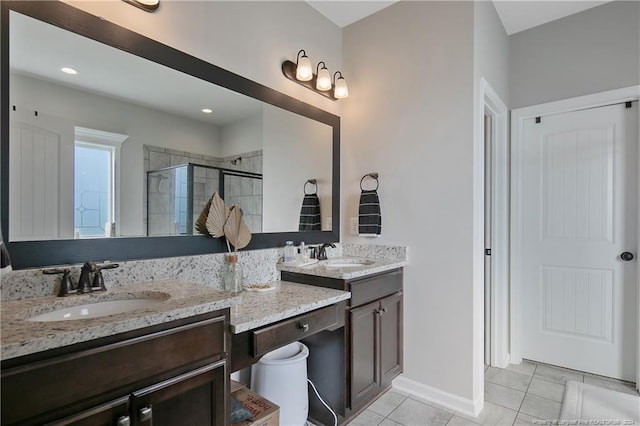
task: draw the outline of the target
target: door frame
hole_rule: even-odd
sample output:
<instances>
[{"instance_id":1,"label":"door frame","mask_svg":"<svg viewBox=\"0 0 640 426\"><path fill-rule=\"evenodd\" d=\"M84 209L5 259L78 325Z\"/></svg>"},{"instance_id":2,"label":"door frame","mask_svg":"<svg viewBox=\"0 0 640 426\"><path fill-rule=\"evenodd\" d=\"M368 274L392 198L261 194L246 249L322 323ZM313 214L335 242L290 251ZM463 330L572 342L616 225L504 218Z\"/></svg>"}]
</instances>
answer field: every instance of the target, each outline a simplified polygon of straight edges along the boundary
<instances>
[{"instance_id":1,"label":"door frame","mask_svg":"<svg viewBox=\"0 0 640 426\"><path fill-rule=\"evenodd\" d=\"M509 168L508 143L508 108L484 77L480 77L477 94L474 101L475 105L473 164L473 330L473 390L474 410L477 415L483 407L484 381L484 355L485 333L484 327L485 259L485 131L484 114L492 116L492 140L493 144L491 165L492 189L494 196L492 202L492 221L491 225L492 247L491 304L493 308L491 314L491 364L503 367L509 364L508 345L509 332L508 313L508 271L509 263L508 234L509 206L508 202Z\"/></svg>"},{"instance_id":2,"label":"door frame","mask_svg":"<svg viewBox=\"0 0 640 426\"><path fill-rule=\"evenodd\" d=\"M520 363L522 359L520 341L520 328L521 320L520 297L522 255L523 199L522 195L523 163L524 120L536 117L540 117L575 111L629 101L635 101L640 99L640 85L636 85L537 105L514 109L511 113L511 212L510 245L511 249L510 264L510 292L511 296L510 305L510 355L512 363ZM636 374L638 378L637 383L640 382L640 315L637 315L638 327L638 346L636 350ZM637 282L640 288L640 267L638 271ZM640 314L640 290L637 303ZM640 208L638 214L638 223L640 223ZM640 155L638 160L640 165Z\"/></svg>"}]
</instances>

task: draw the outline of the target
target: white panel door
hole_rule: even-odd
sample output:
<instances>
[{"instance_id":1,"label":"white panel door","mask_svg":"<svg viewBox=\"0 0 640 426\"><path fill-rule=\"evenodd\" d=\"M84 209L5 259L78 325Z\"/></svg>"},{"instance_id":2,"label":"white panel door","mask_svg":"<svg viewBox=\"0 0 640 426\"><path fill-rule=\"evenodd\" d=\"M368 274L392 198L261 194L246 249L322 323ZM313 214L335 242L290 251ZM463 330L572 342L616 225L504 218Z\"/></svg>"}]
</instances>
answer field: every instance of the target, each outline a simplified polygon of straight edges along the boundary
<instances>
[{"instance_id":1,"label":"white panel door","mask_svg":"<svg viewBox=\"0 0 640 426\"><path fill-rule=\"evenodd\" d=\"M34 115L19 111L11 111L10 134L10 161L9 168L10 178L9 241L49 240L62 238L66 239L73 238L73 150L74 142L73 125L61 119L43 114Z\"/></svg>"},{"instance_id":2,"label":"white panel door","mask_svg":"<svg viewBox=\"0 0 640 426\"><path fill-rule=\"evenodd\" d=\"M524 127L522 204L523 208L521 311L522 354L524 358L617 378L635 381L636 355L636 304L638 160L638 103L634 102L631 109L620 104L542 117L540 124L534 119L526 120ZM629 251L634 255L633 261L623 261L621 253Z\"/></svg>"}]
</instances>

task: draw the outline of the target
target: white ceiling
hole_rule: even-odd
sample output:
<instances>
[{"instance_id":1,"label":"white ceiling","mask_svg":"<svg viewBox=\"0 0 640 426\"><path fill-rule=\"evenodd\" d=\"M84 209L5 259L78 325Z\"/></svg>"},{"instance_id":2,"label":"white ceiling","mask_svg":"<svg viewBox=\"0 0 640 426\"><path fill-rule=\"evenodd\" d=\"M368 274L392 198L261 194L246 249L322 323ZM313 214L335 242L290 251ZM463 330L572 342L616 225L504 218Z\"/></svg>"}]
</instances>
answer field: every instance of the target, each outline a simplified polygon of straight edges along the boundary
<instances>
[{"instance_id":1,"label":"white ceiling","mask_svg":"<svg viewBox=\"0 0 640 426\"><path fill-rule=\"evenodd\" d=\"M565 0L493 0L496 9L506 31L510 35L558 19L571 15L607 2L612 0L601 1ZM397 1L389 1L319 0L307 0L309 4L340 27L344 27L391 5ZM488 0L474 0L478 1L490 1Z\"/></svg>"},{"instance_id":2,"label":"white ceiling","mask_svg":"<svg viewBox=\"0 0 640 426\"><path fill-rule=\"evenodd\" d=\"M600 5L612 0L600 1L585 1L579 0L569 1L565 0L561 1L529 0L493 0L494 5L506 31L510 35L586 10Z\"/></svg>"},{"instance_id":3,"label":"white ceiling","mask_svg":"<svg viewBox=\"0 0 640 426\"><path fill-rule=\"evenodd\" d=\"M315 0L317 1L307 0L309 4L341 28L375 13L395 3L397 0L384 1L382 0L363 0L359 1L355 0Z\"/></svg>"}]
</instances>

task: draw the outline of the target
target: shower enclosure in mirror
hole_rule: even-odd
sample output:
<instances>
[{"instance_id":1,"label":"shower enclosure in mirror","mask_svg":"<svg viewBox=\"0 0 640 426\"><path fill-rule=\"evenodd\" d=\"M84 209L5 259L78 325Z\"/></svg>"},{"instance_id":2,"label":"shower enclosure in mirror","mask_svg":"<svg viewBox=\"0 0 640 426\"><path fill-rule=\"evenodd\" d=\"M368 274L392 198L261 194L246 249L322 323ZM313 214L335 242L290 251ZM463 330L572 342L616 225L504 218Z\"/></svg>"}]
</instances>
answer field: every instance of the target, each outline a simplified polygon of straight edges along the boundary
<instances>
[{"instance_id":1,"label":"shower enclosure in mirror","mask_svg":"<svg viewBox=\"0 0 640 426\"><path fill-rule=\"evenodd\" d=\"M244 172L197 164L188 163L155 170L147 171L147 212L146 219L148 236L186 235L196 235L195 222L214 192L218 192L228 206L235 204L239 205L243 214L243 218L252 233L262 232L262 175L257 173Z\"/></svg>"}]
</instances>

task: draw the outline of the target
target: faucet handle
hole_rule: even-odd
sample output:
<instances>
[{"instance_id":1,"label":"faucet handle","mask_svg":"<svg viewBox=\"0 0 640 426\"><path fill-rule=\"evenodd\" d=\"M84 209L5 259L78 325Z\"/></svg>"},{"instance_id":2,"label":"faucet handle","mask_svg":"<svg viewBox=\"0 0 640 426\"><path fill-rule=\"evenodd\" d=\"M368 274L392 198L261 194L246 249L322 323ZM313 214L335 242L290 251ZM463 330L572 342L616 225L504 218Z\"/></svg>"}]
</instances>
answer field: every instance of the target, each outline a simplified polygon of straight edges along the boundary
<instances>
[{"instance_id":1,"label":"faucet handle","mask_svg":"<svg viewBox=\"0 0 640 426\"><path fill-rule=\"evenodd\" d=\"M104 279L102 274L101 269L97 269L96 273L94 275L92 286L92 291L106 291L106 288L104 283Z\"/></svg>"},{"instance_id":2,"label":"faucet handle","mask_svg":"<svg viewBox=\"0 0 640 426\"><path fill-rule=\"evenodd\" d=\"M55 268L53 269L48 269L42 270L43 274L63 274L60 284L60 288L57 297L64 297L76 292L76 289L70 277L70 270L66 268L63 269L59 268Z\"/></svg>"},{"instance_id":3,"label":"faucet handle","mask_svg":"<svg viewBox=\"0 0 640 426\"><path fill-rule=\"evenodd\" d=\"M95 273L93 279L92 285L91 287L92 291L106 291L106 287L104 282L104 278L102 274L102 269L114 269L119 267L119 264L115 263L105 263L107 264L95 265Z\"/></svg>"},{"instance_id":4,"label":"faucet handle","mask_svg":"<svg viewBox=\"0 0 640 426\"><path fill-rule=\"evenodd\" d=\"M114 269L119 267L119 264L117 263L106 263L102 264L96 265L97 270L110 269Z\"/></svg>"}]
</instances>

